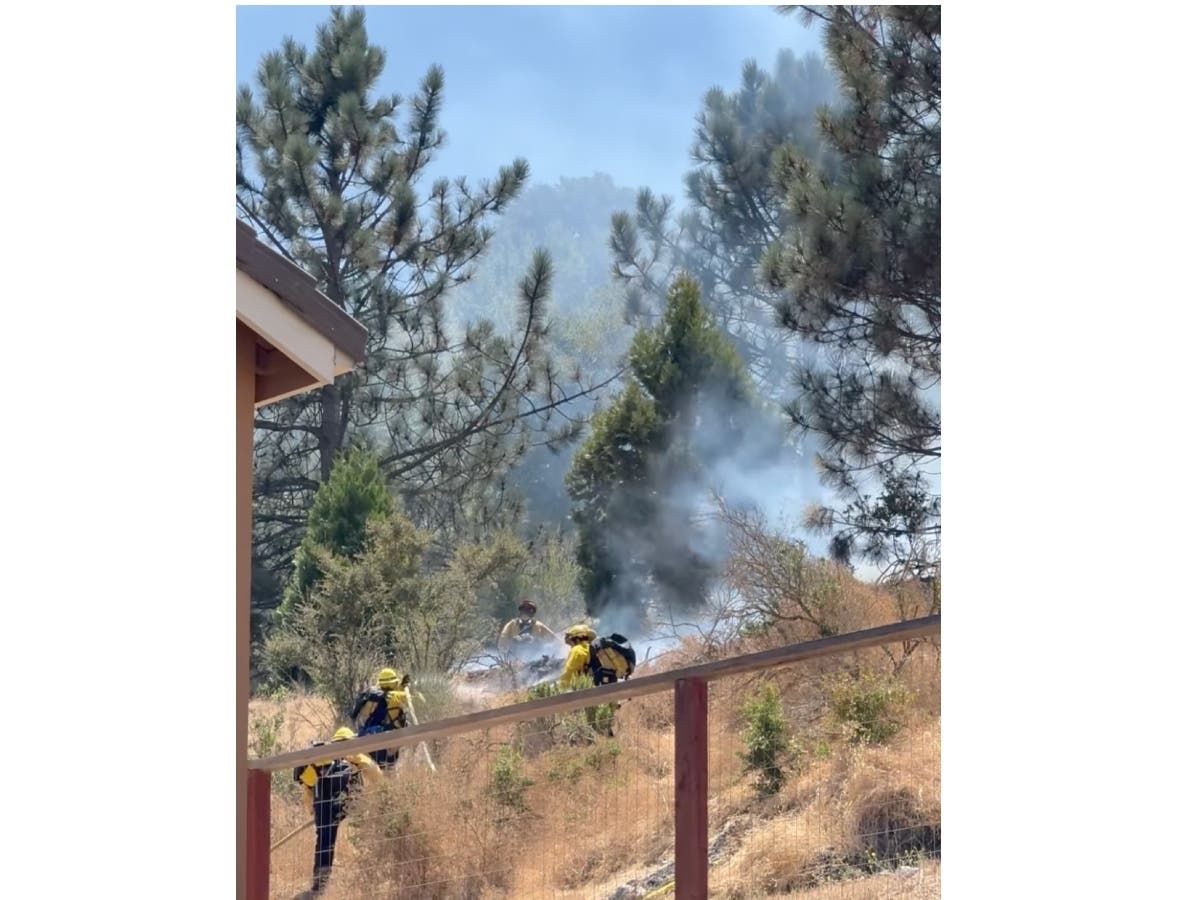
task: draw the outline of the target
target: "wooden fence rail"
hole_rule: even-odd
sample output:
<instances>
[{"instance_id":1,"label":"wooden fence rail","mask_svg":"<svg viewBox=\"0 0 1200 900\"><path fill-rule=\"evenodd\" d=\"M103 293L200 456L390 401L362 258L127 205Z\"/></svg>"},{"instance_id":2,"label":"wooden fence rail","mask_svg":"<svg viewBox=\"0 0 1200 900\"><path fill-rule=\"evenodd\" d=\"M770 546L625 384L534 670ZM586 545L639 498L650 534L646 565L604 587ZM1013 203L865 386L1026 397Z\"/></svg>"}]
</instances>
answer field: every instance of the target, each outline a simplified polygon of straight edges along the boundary
<instances>
[{"instance_id":1,"label":"wooden fence rail","mask_svg":"<svg viewBox=\"0 0 1200 900\"><path fill-rule=\"evenodd\" d=\"M617 700L628 699L673 689L677 681L697 679L707 681L899 641L934 635L940 632L940 614L842 635L805 642L660 673L627 681L520 703L409 727L402 730L370 735L339 742L338 755L414 746L422 742L551 715L556 715ZM250 770L280 770L328 759L328 746L304 749L248 762Z\"/></svg>"}]
</instances>

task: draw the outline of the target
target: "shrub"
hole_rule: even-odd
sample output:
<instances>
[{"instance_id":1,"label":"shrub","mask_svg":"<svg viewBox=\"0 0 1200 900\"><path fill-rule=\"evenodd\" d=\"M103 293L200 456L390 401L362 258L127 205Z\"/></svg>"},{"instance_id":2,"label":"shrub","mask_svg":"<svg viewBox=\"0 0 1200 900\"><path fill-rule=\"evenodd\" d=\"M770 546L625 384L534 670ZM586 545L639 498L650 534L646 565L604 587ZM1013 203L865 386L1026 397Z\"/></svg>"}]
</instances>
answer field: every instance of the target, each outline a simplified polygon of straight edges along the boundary
<instances>
[{"instance_id":1,"label":"shrub","mask_svg":"<svg viewBox=\"0 0 1200 900\"><path fill-rule=\"evenodd\" d=\"M621 750L619 743L614 740L610 739L601 744L596 746L586 754L584 762L598 772L607 764L614 764L620 754Z\"/></svg>"},{"instance_id":2,"label":"shrub","mask_svg":"<svg viewBox=\"0 0 1200 900\"><path fill-rule=\"evenodd\" d=\"M251 758L262 759L275 755L280 752L280 736L285 716L283 709L268 715L250 713L250 729L249 751Z\"/></svg>"},{"instance_id":3,"label":"shrub","mask_svg":"<svg viewBox=\"0 0 1200 900\"><path fill-rule=\"evenodd\" d=\"M489 794L495 802L518 813L526 812L529 808L525 799L526 792L535 782L523 774L521 754L513 747L506 744L498 753L492 763L489 775Z\"/></svg>"},{"instance_id":4,"label":"shrub","mask_svg":"<svg viewBox=\"0 0 1200 900\"><path fill-rule=\"evenodd\" d=\"M470 711L470 705L455 692L451 677L442 672L427 672L415 671L409 673L411 678L410 696L420 724L425 724L442 719L454 717Z\"/></svg>"},{"instance_id":5,"label":"shrub","mask_svg":"<svg viewBox=\"0 0 1200 900\"><path fill-rule=\"evenodd\" d=\"M291 618L311 590L322 578L320 556L322 551L347 560L357 555L367 544L368 522L388 516L394 509L395 504L388 492L386 480L375 457L363 447L355 446L340 456L334 465L327 481L317 489L309 512L305 533L294 559L294 572L286 588L280 611L284 622Z\"/></svg>"},{"instance_id":6,"label":"shrub","mask_svg":"<svg viewBox=\"0 0 1200 900\"><path fill-rule=\"evenodd\" d=\"M896 679L867 671L855 676L845 673L827 680L833 717L845 727L851 743L873 745L884 743L898 732L902 726L901 714L913 698L912 693Z\"/></svg>"},{"instance_id":7,"label":"shrub","mask_svg":"<svg viewBox=\"0 0 1200 900\"><path fill-rule=\"evenodd\" d=\"M362 688L384 664L417 671L455 672L478 650L491 627L478 610L478 596L498 577L520 561L524 547L508 532L493 534L487 541L458 541L448 559L432 548L432 533L419 529L399 512L367 522L365 544L352 559L345 559L317 546L312 552L322 577L291 610L284 625L264 642L264 660L275 673L299 671L344 714Z\"/></svg>"},{"instance_id":8,"label":"shrub","mask_svg":"<svg viewBox=\"0 0 1200 900\"><path fill-rule=\"evenodd\" d=\"M574 745L594 742L598 734L607 734L612 728L615 716L616 704L609 703L548 717L549 729L553 737L553 743ZM533 686L528 692L529 699L534 700L559 694L591 689L595 686L590 676L580 675L572 679L565 688L554 681Z\"/></svg>"},{"instance_id":9,"label":"shrub","mask_svg":"<svg viewBox=\"0 0 1200 900\"><path fill-rule=\"evenodd\" d=\"M550 681L532 686L528 691L528 699L533 700L541 699L556 695L560 692L557 681Z\"/></svg>"},{"instance_id":10,"label":"shrub","mask_svg":"<svg viewBox=\"0 0 1200 900\"><path fill-rule=\"evenodd\" d=\"M264 759L284 752L282 734L285 718L284 710L278 710L270 715L251 713L249 720L249 753L251 758ZM290 787L290 773L285 771L274 771L271 778L272 790L278 794L288 794Z\"/></svg>"},{"instance_id":11,"label":"shrub","mask_svg":"<svg viewBox=\"0 0 1200 900\"><path fill-rule=\"evenodd\" d=\"M587 708L585 712L588 725L599 735L612 735L613 727L615 721L616 703L607 703Z\"/></svg>"},{"instance_id":12,"label":"shrub","mask_svg":"<svg viewBox=\"0 0 1200 900\"><path fill-rule=\"evenodd\" d=\"M745 764L745 771L756 773L755 787L762 796L777 794L784 782L784 767L790 758L791 753L787 722L784 718L777 689L769 683L747 701L742 710L747 723L741 735L748 751L740 755Z\"/></svg>"}]
</instances>

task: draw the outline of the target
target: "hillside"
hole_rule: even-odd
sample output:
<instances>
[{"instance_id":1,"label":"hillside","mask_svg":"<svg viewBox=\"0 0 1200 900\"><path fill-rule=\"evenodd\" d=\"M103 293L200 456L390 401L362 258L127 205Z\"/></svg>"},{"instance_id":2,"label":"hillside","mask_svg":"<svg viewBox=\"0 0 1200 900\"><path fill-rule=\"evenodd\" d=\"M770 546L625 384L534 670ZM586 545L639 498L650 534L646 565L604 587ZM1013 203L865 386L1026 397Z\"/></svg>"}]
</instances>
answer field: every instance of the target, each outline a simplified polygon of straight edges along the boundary
<instances>
[{"instance_id":1,"label":"hillside","mask_svg":"<svg viewBox=\"0 0 1200 900\"><path fill-rule=\"evenodd\" d=\"M896 669L903 648L889 647L713 682L709 693L710 897L799 896L815 898L937 897L940 885L940 662L936 643L914 646ZM394 777L361 797L338 840L336 869L325 896L332 898L395 897L433 898L558 897L616 900L671 895L673 780L672 698L669 692L629 701L616 713L613 739L589 729L583 712L438 742L431 747L436 773L415 752L407 754ZM746 771L747 699L760 697L765 684L777 689L787 738L779 792L765 795L755 787L762 771ZM251 711L260 737L274 726L273 753L299 747L331 730L333 711L318 698L291 696L256 700ZM305 831L272 854L273 897L303 896L312 862L312 831ZM890 621L891 597L847 578L843 596L852 630ZM301 825L304 817L289 773L277 773L272 816L275 840ZM462 713L470 707L443 680L425 679L427 717ZM689 638L637 673L670 670L714 655ZM736 641L722 655L757 651L800 636L785 628ZM521 695L495 695L488 706L521 700Z\"/></svg>"}]
</instances>

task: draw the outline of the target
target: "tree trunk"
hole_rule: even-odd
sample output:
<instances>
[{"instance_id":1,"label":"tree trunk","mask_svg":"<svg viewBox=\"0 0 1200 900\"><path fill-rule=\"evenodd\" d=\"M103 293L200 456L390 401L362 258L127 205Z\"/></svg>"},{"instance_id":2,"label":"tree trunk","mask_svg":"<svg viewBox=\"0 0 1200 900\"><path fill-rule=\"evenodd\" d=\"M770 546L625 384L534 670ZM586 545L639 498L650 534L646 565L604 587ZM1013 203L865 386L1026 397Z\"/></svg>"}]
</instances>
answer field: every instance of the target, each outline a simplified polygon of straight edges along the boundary
<instances>
[{"instance_id":1,"label":"tree trunk","mask_svg":"<svg viewBox=\"0 0 1200 900\"><path fill-rule=\"evenodd\" d=\"M327 385L320 388L321 402L321 425L318 437L320 458L320 478L322 483L328 480L331 473L335 455L340 448L340 439L344 431L341 420L341 406L337 389L334 385Z\"/></svg>"}]
</instances>

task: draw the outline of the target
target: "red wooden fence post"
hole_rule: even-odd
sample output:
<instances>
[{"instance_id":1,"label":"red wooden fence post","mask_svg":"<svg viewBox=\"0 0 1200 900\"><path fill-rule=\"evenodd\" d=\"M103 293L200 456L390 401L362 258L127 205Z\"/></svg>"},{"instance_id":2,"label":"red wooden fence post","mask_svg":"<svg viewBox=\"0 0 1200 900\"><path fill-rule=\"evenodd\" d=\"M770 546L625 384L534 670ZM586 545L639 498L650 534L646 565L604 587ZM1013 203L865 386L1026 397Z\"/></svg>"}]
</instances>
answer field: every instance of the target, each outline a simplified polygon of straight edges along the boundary
<instances>
[{"instance_id":1,"label":"red wooden fence post","mask_svg":"<svg viewBox=\"0 0 1200 900\"><path fill-rule=\"evenodd\" d=\"M246 900L268 900L269 894L270 850L270 800L271 774L264 770L249 770L248 775L247 806L247 843Z\"/></svg>"},{"instance_id":2,"label":"red wooden fence post","mask_svg":"<svg viewBox=\"0 0 1200 900\"><path fill-rule=\"evenodd\" d=\"M680 900L706 900L708 893L708 825L707 820L708 774L707 684L704 679L683 679L675 681L675 895Z\"/></svg>"}]
</instances>

